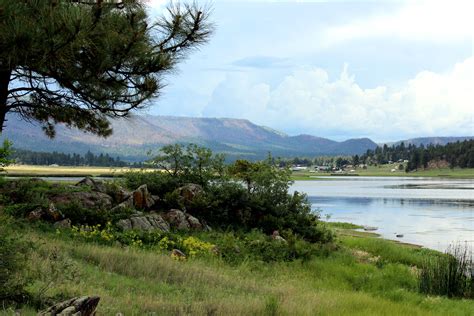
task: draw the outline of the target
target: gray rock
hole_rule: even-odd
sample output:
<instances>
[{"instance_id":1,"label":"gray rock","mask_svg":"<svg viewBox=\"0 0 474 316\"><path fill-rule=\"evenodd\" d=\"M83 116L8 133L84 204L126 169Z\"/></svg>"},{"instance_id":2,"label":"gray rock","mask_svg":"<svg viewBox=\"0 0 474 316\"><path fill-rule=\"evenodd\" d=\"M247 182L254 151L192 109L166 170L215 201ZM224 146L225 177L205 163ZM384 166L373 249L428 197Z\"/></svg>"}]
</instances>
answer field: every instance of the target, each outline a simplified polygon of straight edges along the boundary
<instances>
[{"instance_id":1,"label":"gray rock","mask_svg":"<svg viewBox=\"0 0 474 316\"><path fill-rule=\"evenodd\" d=\"M184 212L180 210L175 209L171 209L171 210L164 214L163 217L169 224L172 228L180 230L188 230L190 229L190 225L188 221Z\"/></svg>"},{"instance_id":2,"label":"gray rock","mask_svg":"<svg viewBox=\"0 0 474 316\"><path fill-rule=\"evenodd\" d=\"M96 296L91 297L87 296L82 297L78 297L67 300L56 304L43 311L39 312L38 315L41 316L53 315L60 316L67 316L72 315L79 316L90 316L95 315L95 311L99 302L100 298Z\"/></svg>"},{"instance_id":3,"label":"gray rock","mask_svg":"<svg viewBox=\"0 0 474 316\"><path fill-rule=\"evenodd\" d=\"M203 226L199 220L195 217L190 215L191 214L186 214L186 218L190 226L190 228L197 230L202 230L203 228Z\"/></svg>"},{"instance_id":4,"label":"gray rock","mask_svg":"<svg viewBox=\"0 0 474 316\"><path fill-rule=\"evenodd\" d=\"M70 228L71 226L71 220L67 218L65 219L64 219L60 221L55 222L54 225L57 228Z\"/></svg>"},{"instance_id":5,"label":"gray rock","mask_svg":"<svg viewBox=\"0 0 474 316\"><path fill-rule=\"evenodd\" d=\"M77 183L76 182L76 186L86 186L91 188L91 190L99 192L106 193L107 189L103 182L98 180L94 180L94 179L90 177L86 177Z\"/></svg>"},{"instance_id":6,"label":"gray rock","mask_svg":"<svg viewBox=\"0 0 474 316\"><path fill-rule=\"evenodd\" d=\"M203 190L201 186L197 184L190 183L176 189L175 191L181 198L181 202L186 206L188 206L198 195L202 194Z\"/></svg>"},{"instance_id":7,"label":"gray rock","mask_svg":"<svg viewBox=\"0 0 474 316\"><path fill-rule=\"evenodd\" d=\"M150 231L153 230L157 230L165 232L169 232L170 228L169 224L159 215L155 213L151 213L146 215L140 215L134 216L129 219L123 219L118 221L116 225L123 230L129 230L133 229Z\"/></svg>"},{"instance_id":8,"label":"gray rock","mask_svg":"<svg viewBox=\"0 0 474 316\"><path fill-rule=\"evenodd\" d=\"M66 205L75 203L85 208L96 209L101 209L99 208L107 209L111 208L112 204L112 198L108 195L104 193L100 192L93 191L91 192L71 192L63 193L56 195L49 199L56 204L66 204Z\"/></svg>"}]
</instances>

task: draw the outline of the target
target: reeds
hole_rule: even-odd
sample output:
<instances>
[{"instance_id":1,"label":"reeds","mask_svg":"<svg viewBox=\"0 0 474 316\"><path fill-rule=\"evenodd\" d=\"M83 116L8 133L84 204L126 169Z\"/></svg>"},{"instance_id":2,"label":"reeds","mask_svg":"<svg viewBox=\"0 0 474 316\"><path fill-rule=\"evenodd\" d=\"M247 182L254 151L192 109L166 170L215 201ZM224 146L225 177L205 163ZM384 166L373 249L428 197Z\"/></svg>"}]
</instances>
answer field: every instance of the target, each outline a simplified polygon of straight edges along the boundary
<instances>
[{"instance_id":1,"label":"reeds","mask_svg":"<svg viewBox=\"0 0 474 316\"><path fill-rule=\"evenodd\" d=\"M419 279L419 288L420 292L428 294L440 295L449 297L474 298L474 267L472 259L472 250L466 245L458 244L449 246L445 254L427 259L424 263L420 272Z\"/></svg>"}]
</instances>

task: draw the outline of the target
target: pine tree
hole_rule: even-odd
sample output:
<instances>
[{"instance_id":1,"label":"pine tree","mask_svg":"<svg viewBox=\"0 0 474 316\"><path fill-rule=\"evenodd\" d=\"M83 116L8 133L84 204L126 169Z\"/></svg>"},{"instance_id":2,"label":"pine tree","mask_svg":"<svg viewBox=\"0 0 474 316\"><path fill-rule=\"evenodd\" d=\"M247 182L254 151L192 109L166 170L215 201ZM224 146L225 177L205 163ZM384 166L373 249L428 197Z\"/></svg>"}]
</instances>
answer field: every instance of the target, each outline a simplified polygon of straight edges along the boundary
<instances>
[{"instance_id":1,"label":"pine tree","mask_svg":"<svg viewBox=\"0 0 474 316\"><path fill-rule=\"evenodd\" d=\"M195 5L171 5L163 16L153 23L148 18L144 0L0 0L0 133L3 129L7 113L16 113L23 118L40 122L46 134L53 138L55 134L55 124L60 123L105 137L111 134L110 118L127 116L134 110L143 108L147 99L158 96L163 84L163 76L173 70L178 62L188 54L190 50L206 42L213 30L208 20L208 10L204 10Z\"/></svg>"}]
</instances>

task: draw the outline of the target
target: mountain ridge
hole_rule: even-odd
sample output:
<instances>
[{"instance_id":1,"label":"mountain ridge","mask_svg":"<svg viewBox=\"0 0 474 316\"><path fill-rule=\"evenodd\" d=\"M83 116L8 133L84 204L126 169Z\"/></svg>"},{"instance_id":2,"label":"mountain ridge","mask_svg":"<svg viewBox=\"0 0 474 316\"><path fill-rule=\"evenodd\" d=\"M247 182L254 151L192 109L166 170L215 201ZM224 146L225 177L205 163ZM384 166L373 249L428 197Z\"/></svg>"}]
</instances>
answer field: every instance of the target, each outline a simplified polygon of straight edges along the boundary
<instances>
[{"instance_id":1,"label":"mountain ridge","mask_svg":"<svg viewBox=\"0 0 474 316\"><path fill-rule=\"evenodd\" d=\"M57 126L56 138L52 140L45 136L38 124L27 122L14 115L10 115L2 137L12 140L16 148L39 151L53 151L83 154L89 150L95 153L106 153L130 161L137 161L147 159L147 152L152 151L155 155L159 147L174 143L194 143L211 148L214 152L222 152L231 160L242 158L247 159L263 159L270 151L273 156L280 157L336 155L351 155L364 153L369 149L375 149L377 144L368 138L355 138L342 141L337 141L322 137L307 134L303 134L291 136L269 127L257 125L247 119L219 118L205 118L170 116L138 115L128 119L113 120L112 125L114 132L109 138L105 139L74 129L70 129L61 124Z\"/></svg>"}]
</instances>

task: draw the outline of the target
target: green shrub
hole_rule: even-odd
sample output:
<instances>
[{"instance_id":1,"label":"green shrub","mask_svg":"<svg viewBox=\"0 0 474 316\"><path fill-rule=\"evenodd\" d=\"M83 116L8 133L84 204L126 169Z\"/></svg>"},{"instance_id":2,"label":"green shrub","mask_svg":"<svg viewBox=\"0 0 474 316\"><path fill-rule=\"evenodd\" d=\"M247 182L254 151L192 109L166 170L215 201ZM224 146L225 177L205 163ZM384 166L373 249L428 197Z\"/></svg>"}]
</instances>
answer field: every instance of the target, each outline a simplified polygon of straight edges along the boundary
<instances>
[{"instance_id":1,"label":"green shrub","mask_svg":"<svg viewBox=\"0 0 474 316\"><path fill-rule=\"evenodd\" d=\"M421 269L419 277L419 288L420 292L430 294L441 295L449 297L459 297L474 298L474 281L473 276L474 272L474 268L472 260L472 252L468 251L468 247L463 247L459 244L448 248L445 255L428 258L424 263Z\"/></svg>"},{"instance_id":2,"label":"green shrub","mask_svg":"<svg viewBox=\"0 0 474 316\"><path fill-rule=\"evenodd\" d=\"M21 239L13 230L9 225L9 219L5 217L0 216L0 301L0 305L6 305L23 302L27 297L26 286L29 282L26 271L26 261L29 250L28 244Z\"/></svg>"}]
</instances>

